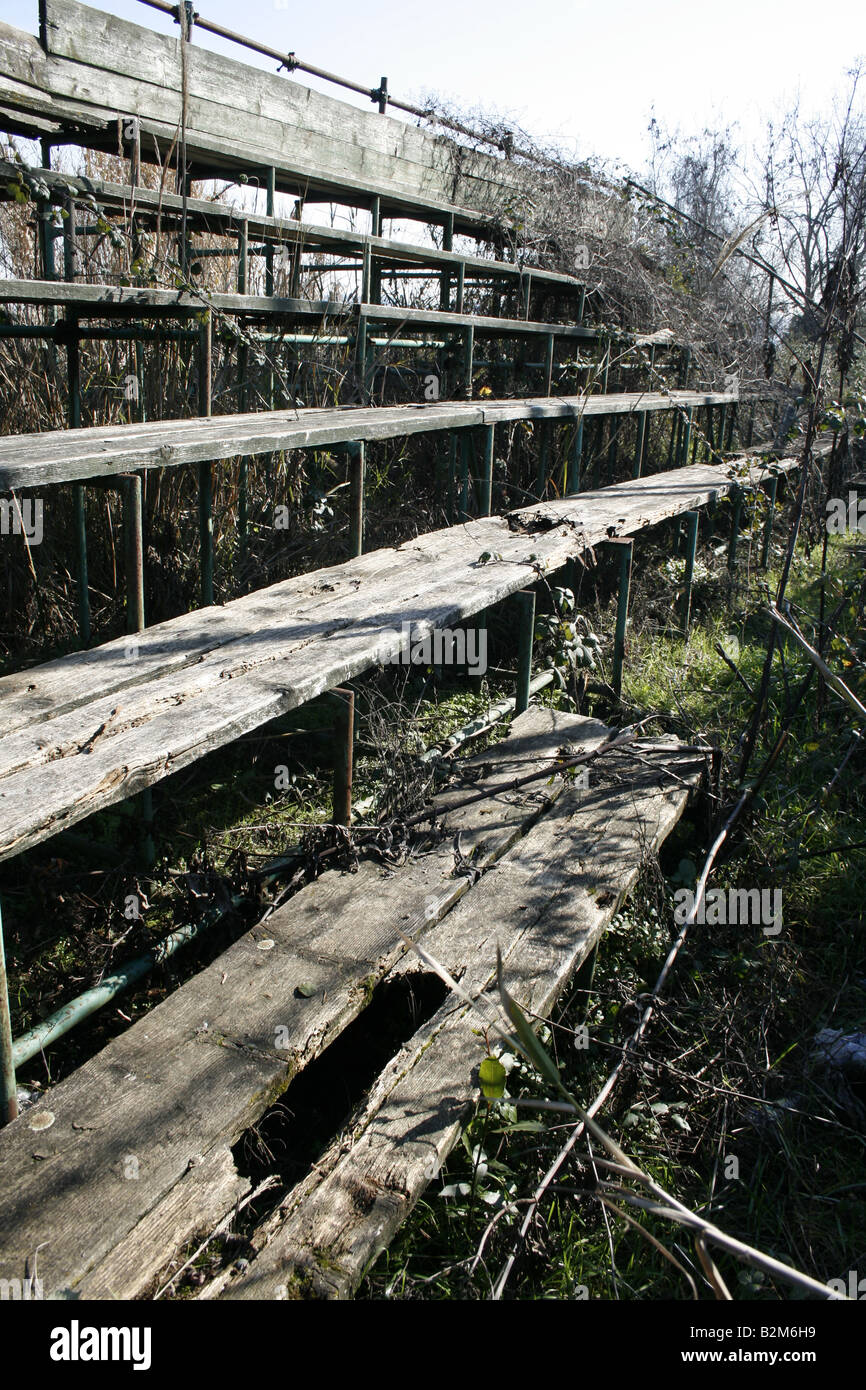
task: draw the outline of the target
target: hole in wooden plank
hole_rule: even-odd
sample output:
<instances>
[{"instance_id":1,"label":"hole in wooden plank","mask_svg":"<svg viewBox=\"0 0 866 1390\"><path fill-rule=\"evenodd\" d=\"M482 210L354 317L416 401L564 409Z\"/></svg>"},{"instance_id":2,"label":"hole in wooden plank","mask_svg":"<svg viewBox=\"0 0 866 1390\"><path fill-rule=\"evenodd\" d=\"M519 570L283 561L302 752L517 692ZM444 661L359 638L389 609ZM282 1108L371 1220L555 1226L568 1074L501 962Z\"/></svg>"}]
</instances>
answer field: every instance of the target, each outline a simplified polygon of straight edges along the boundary
<instances>
[{"instance_id":1,"label":"hole in wooden plank","mask_svg":"<svg viewBox=\"0 0 866 1390\"><path fill-rule=\"evenodd\" d=\"M277 1174L287 1189L302 1178L358 1107L388 1061L438 1009L449 991L442 981L433 973L413 973L380 983L373 992L368 1006L314 1062L304 1069L258 1123L245 1132L231 1151L239 1173L257 1183L269 1174Z\"/></svg>"}]
</instances>

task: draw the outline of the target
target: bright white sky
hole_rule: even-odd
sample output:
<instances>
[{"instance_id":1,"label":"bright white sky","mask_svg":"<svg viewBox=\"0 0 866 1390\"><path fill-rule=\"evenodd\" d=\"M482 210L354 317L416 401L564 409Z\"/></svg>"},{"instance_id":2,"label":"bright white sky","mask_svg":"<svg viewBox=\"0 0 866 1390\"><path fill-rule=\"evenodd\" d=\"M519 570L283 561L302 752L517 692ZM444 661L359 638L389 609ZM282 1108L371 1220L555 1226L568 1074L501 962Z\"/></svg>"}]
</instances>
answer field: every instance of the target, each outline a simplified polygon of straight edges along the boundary
<instances>
[{"instance_id":1,"label":"bright white sky","mask_svg":"<svg viewBox=\"0 0 866 1390\"><path fill-rule=\"evenodd\" d=\"M825 110L859 53L866 53L863 0L716 0L653 0L499 0L473 4L466 0L331 0L315 5L280 0L196 0L204 17L372 87L387 73L391 92L414 102L433 92L517 121L537 139L561 141L568 154L603 157L643 169L649 148L646 130L653 107L662 125L697 134L705 125L735 124L746 149L758 142L766 116L777 114L799 94L806 110ZM178 32L170 19L136 0L105 0L97 7L162 32ZM37 0L0 0L0 17L35 34L37 30ZM268 61L200 31L196 42L268 67Z\"/></svg>"}]
</instances>

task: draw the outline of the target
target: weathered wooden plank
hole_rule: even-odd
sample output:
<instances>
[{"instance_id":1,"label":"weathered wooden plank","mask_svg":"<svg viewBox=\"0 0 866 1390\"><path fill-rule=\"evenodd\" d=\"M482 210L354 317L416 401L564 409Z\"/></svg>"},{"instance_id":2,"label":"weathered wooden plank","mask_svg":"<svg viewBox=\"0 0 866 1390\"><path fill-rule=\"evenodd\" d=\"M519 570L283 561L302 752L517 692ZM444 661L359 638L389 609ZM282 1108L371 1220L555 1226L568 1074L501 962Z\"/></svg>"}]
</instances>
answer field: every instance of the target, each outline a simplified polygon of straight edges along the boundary
<instances>
[{"instance_id":1,"label":"weathered wooden plank","mask_svg":"<svg viewBox=\"0 0 866 1390\"><path fill-rule=\"evenodd\" d=\"M183 1247L198 1231L203 1234L211 1232L251 1189L248 1181L237 1173L231 1153L227 1148L217 1148L192 1164L151 1211L146 1211L125 1237L105 1255L96 1268L90 1270L75 1287L75 1298L84 1300L111 1297L133 1298L148 1288L175 1252ZM136 1156L127 1153L124 1157L132 1181L129 1159Z\"/></svg>"},{"instance_id":2,"label":"weathered wooden plank","mask_svg":"<svg viewBox=\"0 0 866 1390\"><path fill-rule=\"evenodd\" d=\"M481 152L461 148L458 160L453 142L398 119L365 111L292 80L199 47L194 41L187 46L187 132L220 138L229 134L258 154L258 163L273 164L289 158L310 174L377 181L378 190L462 205L485 214L498 213L520 184L516 170L505 161ZM119 110L176 124L181 119L181 41L68 0L42 0L45 37L49 53L67 61L47 64L58 92L104 105L104 92L135 93L137 105L114 98ZM74 79L64 78L65 69L72 69Z\"/></svg>"},{"instance_id":3,"label":"weathered wooden plank","mask_svg":"<svg viewBox=\"0 0 866 1390\"><path fill-rule=\"evenodd\" d=\"M396 323L410 331L420 327L438 329L473 327L480 336L549 336L597 341L603 332L608 339L610 332L583 326L489 316L361 305L338 299L311 301L295 298L215 292L192 294L186 291L49 281L9 279L0 279L0 303L12 303L74 306L81 316L131 314L162 310L171 315L199 315L211 307L227 313L275 316L301 320L320 319L323 333L331 323L350 323L362 318L371 323ZM635 342L634 334L616 335L621 342Z\"/></svg>"},{"instance_id":4,"label":"weathered wooden plank","mask_svg":"<svg viewBox=\"0 0 866 1390\"><path fill-rule=\"evenodd\" d=\"M48 1240L39 1261L47 1296L131 1297L142 1291L156 1266L199 1229L201 1218L218 1219L219 1191L232 1202L236 1194L225 1152L309 1062L366 1006L372 985L399 957L404 947L395 928L418 933L451 907L469 888L469 879L456 875L452 836L459 831L463 850L482 869L502 856L560 793L562 784L533 786L459 809L460 784L436 800L437 817L444 818L450 832L434 850L394 870L365 860L356 874L328 873L300 893L132 1027L0 1134L0 1277L13 1277L35 1247ZM565 736L591 750L604 735L603 725L550 711L532 710L514 722L507 741L473 761L489 765L481 784L493 785L549 764ZM200 1203L190 1173L201 1164L218 1174L216 1197L209 1187ZM158 1249L144 1247L138 1267L132 1257L136 1240L161 1242ZM49 1129L37 1130L33 1119L48 1112L55 1118ZM316 985L314 998L300 996L300 983Z\"/></svg>"},{"instance_id":5,"label":"weathered wooden plank","mask_svg":"<svg viewBox=\"0 0 866 1390\"><path fill-rule=\"evenodd\" d=\"M516 419L574 419L590 415L650 412L735 401L735 393L675 392L529 398L479 402L445 402L379 407L346 406L333 409L310 408L75 429L0 437L0 491L117 475L122 472L255 455L293 448L323 448L332 444L362 440L371 441L447 429L458 429Z\"/></svg>"},{"instance_id":6,"label":"weathered wooden plank","mask_svg":"<svg viewBox=\"0 0 866 1390\"><path fill-rule=\"evenodd\" d=\"M577 325L491 316L375 306L339 299L313 301L288 297L134 287L0 278L0 303L74 307L80 317L129 317L133 316L196 317L212 309L225 314L251 316L300 324L319 333L324 341L334 329L353 333L362 319L369 325L394 325L401 334L425 330L465 332L470 327L479 338L537 337L593 342L614 340L622 346L638 343L635 335ZM701 398L701 404L714 403L706 393ZM722 400L730 399L723 393L719 393Z\"/></svg>"},{"instance_id":7,"label":"weathered wooden plank","mask_svg":"<svg viewBox=\"0 0 866 1390\"><path fill-rule=\"evenodd\" d=\"M337 299L317 301L281 297L214 292L192 294L186 291L47 281L0 279L0 303L17 303L74 306L79 313L103 316L160 310L173 315L200 315L210 306L223 312L320 321L323 333L333 324L352 324L362 317L370 323L396 323L409 331L423 327L437 329L473 327L480 336L538 336L597 341L603 332L608 339L609 331L574 325L427 310L381 308ZM617 335L619 342L634 342L634 334Z\"/></svg>"},{"instance_id":8,"label":"weathered wooden plank","mask_svg":"<svg viewBox=\"0 0 866 1390\"><path fill-rule=\"evenodd\" d=\"M289 613L284 597L259 593L254 627L181 668L84 703L72 711L19 730L0 742L0 756L10 773L0 779L0 859L8 857L161 780L205 754L373 666L398 650L404 621L423 631L465 620L612 535L629 535L666 518L693 510L726 493L732 484L725 468L697 465L505 516L478 519L467 525L429 534L390 552L391 561L369 586L309 594ZM26 702L18 676L12 693ZM482 553L492 558L479 565Z\"/></svg>"},{"instance_id":9,"label":"weathered wooden plank","mask_svg":"<svg viewBox=\"0 0 866 1390\"><path fill-rule=\"evenodd\" d=\"M357 313L356 306L338 299L314 301L287 297L211 292L192 294L186 291L53 281L11 279L0 279L0 303L14 303L74 306L81 316L131 315L160 309L173 316L200 315L211 307L227 313L262 314L322 322L323 329L335 322L343 322Z\"/></svg>"},{"instance_id":10,"label":"weathered wooden plank","mask_svg":"<svg viewBox=\"0 0 866 1390\"><path fill-rule=\"evenodd\" d=\"M52 719L105 695L122 692L158 676L199 661L203 656L270 624L278 613L293 612L301 605L325 594L351 596L362 582L369 583L393 569L393 550L373 551L352 561L284 581L221 606L202 609L153 625L133 637L118 638L97 648L75 652L2 678L2 697L5 734Z\"/></svg>"},{"instance_id":11,"label":"weathered wooden plank","mask_svg":"<svg viewBox=\"0 0 866 1390\"><path fill-rule=\"evenodd\" d=\"M471 324L479 335L511 336L548 334L553 333L555 337L597 340L603 331L608 338L609 332L581 325L563 324L490 316L462 314L439 310L428 310L365 304L359 307L359 316L371 323L394 323L410 328L417 326L464 329ZM634 334L613 335L618 339L633 341Z\"/></svg>"},{"instance_id":12,"label":"weathered wooden plank","mask_svg":"<svg viewBox=\"0 0 866 1390\"><path fill-rule=\"evenodd\" d=\"M308 204L318 200L368 208L373 198L380 195L383 215L390 217L398 216L424 223L438 223L453 215L457 231L483 239L492 235L489 217L432 198L418 198L386 189L375 178L368 181L349 177L329 178L293 158L289 164L257 148L252 148L225 135L211 137L194 131L187 134L188 173L196 179L245 176L264 165L274 167L276 191L303 198ZM0 106L22 111L21 132L33 124L34 117L58 123L66 141L117 154L117 113L135 110L139 104L134 86L124 78L105 82L106 74L97 74L98 81L91 84L62 82L61 86L86 86L93 101L100 98L110 103L104 106L49 93L44 84L32 86L8 79L0 69ZM174 156L177 125L143 116L140 121L143 158L158 149L161 160ZM43 72L43 84L50 81L48 74ZM17 131L20 125L13 123L11 129Z\"/></svg>"},{"instance_id":13,"label":"weathered wooden plank","mask_svg":"<svg viewBox=\"0 0 866 1390\"><path fill-rule=\"evenodd\" d=\"M616 758L617 780L582 793L570 788L516 847L485 874L469 895L423 937L424 947L457 976L468 995L476 999L493 983L497 946L502 950L508 990L532 1015L545 1017L575 968L586 958L636 879L646 854L655 850L674 826L701 774L686 757L653 752L649 743L640 763L625 751ZM202 1296L234 1299L349 1298L368 1264L388 1243L457 1140L465 1112L477 1092L477 1069L486 1052L477 1017L452 997L385 1068L359 1115L252 1239L259 1252L244 1275L224 1274ZM405 956L395 971L416 973L421 967L413 956ZM679 782L647 770L647 762L659 772L667 763L678 774Z\"/></svg>"},{"instance_id":14,"label":"weathered wooden plank","mask_svg":"<svg viewBox=\"0 0 866 1390\"><path fill-rule=\"evenodd\" d=\"M278 190L368 206L373 196L381 197L385 213L438 221L453 214L459 231L483 232L508 200L515 202L515 167L490 156L461 150L444 137L431 136L393 118L372 115L295 83L190 45L189 76L204 95L191 94L188 102L186 148L195 175L274 166ZM5 63L0 71L0 103L69 124L70 134L99 148L115 150L117 114L140 116L143 158L150 158L155 140L164 159L171 147L181 116L179 42L104 15L111 26L111 46L138 48L157 47L176 74L168 88L144 80L140 54L133 62L133 76L110 71L110 49L101 67L97 51L89 53L95 64L44 54L29 34L4 26ZM78 13L82 33L91 32L101 13L70 5L68 14ZM215 96L228 86L240 104L236 110ZM269 108L266 116L248 108L258 100Z\"/></svg>"},{"instance_id":15,"label":"weathered wooden plank","mask_svg":"<svg viewBox=\"0 0 866 1390\"><path fill-rule=\"evenodd\" d=\"M465 266L471 273L521 280L530 272L533 280L578 289L582 287L577 277L527 264L519 264L418 245L383 236L377 236L266 215L243 207L234 207L191 197L186 204L188 225L228 235L237 233L241 219L246 219L250 237L283 242L289 245L361 256L368 242L377 259L396 265ZM70 186L84 194L91 194L108 210L126 215L133 201L141 218L161 216L163 222L182 216L183 200L176 195L139 186L135 188L98 179L33 168L31 172L47 185L58 202L64 201ZM0 159L0 197L6 196L7 184L19 181L19 166Z\"/></svg>"}]
</instances>

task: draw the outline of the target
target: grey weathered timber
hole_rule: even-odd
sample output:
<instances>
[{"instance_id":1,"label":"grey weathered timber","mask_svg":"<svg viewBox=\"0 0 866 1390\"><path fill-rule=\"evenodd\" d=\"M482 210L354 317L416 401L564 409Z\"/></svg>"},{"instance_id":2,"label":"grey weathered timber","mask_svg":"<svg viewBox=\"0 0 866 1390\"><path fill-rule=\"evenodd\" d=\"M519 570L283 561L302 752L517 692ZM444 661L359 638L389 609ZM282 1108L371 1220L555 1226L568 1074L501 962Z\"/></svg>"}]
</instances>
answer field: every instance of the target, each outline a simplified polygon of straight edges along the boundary
<instances>
[{"instance_id":1,"label":"grey weathered timber","mask_svg":"<svg viewBox=\"0 0 866 1390\"><path fill-rule=\"evenodd\" d=\"M479 402L447 402L381 407L308 408L77 429L0 437L0 490L75 481L129 471L227 459L295 448L321 448L333 444L391 438L432 431L466 428L516 419L574 419L589 415L658 411L730 399L725 393L672 392L535 398Z\"/></svg>"},{"instance_id":2,"label":"grey weathered timber","mask_svg":"<svg viewBox=\"0 0 866 1390\"><path fill-rule=\"evenodd\" d=\"M613 535L625 536L708 503L732 488L726 468L695 464L688 468L533 507L504 517L484 517L276 585L219 609L205 609L139 634L137 657L126 656L124 639L0 680L6 733L0 740L0 859L9 857L172 774L202 756L398 653L407 620L420 634L470 618ZM755 485L767 473L752 469Z\"/></svg>"},{"instance_id":3,"label":"grey weathered timber","mask_svg":"<svg viewBox=\"0 0 866 1390\"><path fill-rule=\"evenodd\" d=\"M188 316L204 313L209 307L231 314L285 318L320 323L323 333L336 324L352 326L360 320L366 323L398 323L400 330L451 329L470 330L486 337L537 336L598 341L604 331L587 327L437 311L389 308L335 299L316 301L277 296L211 292L197 294L189 291L60 282L0 279L0 303L12 303L73 306L81 316L107 316L163 313L168 316ZM623 334L617 337L622 344L634 343L635 335ZM611 336L604 330L605 341Z\"/></svg>"},{"instance_id":4,"label":"grey weathered timber","mask_svg":"<svg viewBox=\"0 0 866 1390\"><path fill-rule=\"evenodd\" d=\"M531 1015L545 1017L574 971L588 956L636 879L646 855L654 853L678 820L702 770L687 755L656 751L649 740L637 758L626 750L611 756L617 781L606 785L600 776L584 793L570 787L527 835L483 877L460 903L422 938L424 948L459 980L464 991L476 999L494 983L497 946L502 951L506 987ZM230 1270L200 1296L239 1299L347 1298L352 1294L369 1262L384 1249L459 1137L461 1123L478 1092L477 1070L487 1051L479 1031L484 1019L451 996L383 1070L360 1113L252 1238L258 1252L242 1275ZM417 972L425 967L408 953L392 973Z\"/></svg>"},{"instance_id":5,"label":"grey weathered timber","mask_svg":"<svg viewBox=\"0 0 866 1390\"><path fill-rule=\"evenodd\" d=\"M275 168L275 189L304 197L367 206L378 195L383 216L401 215L427 221L454 214L456 231L478 232L493 223L520 194L515 166L392 118L369 113L282 77L192 45L187 50L186 152L193 178L234 169ZM140 119L142 159L152 159L156 143L164 160L175 139L182 117L180 42L69 0L41 0L47 54L29 34L4 26L0 34L0 104L67 125L80 142L116 151L116 115L135 115Z\"/></svg>"},{"instance_id":6,"label":"grey weathered timber","mask_svg":"<svg viewBox=\"0 0 866 1390\"><path fill-rule=\"evenodd\" d=\"M370 322L396 323L407 328L418 326L464 329L469 325L480 335L552 335L556 337L598 340L603 331L582 325L560 324L492 316L471 315L438 310L428 310L366 304L360 307L360 315ZM635 342L635 334L613 335L622 342ZM610 330L604 330L605 341L610 339Z\"/></svg>"},{"instance_id":7,"label":"grey weathered timber","mask_svg":"<svg viewBox=\"0 0 866 1390\"><path fill-rule=\"evenodd\" d=\"M470 773L435 801L436 814L451 832L433 850L394 870L365 859L356 874L325 873L213 962L0 1133L0 1277L17 1277L36 1246L47 1298L135 1297L182 1242L224 1214L242 1187L226 1152L313 1059L366 1007L372 987L399 959L404 949L397 928L413 935L429 927L470 889L469 878L455 873L453 838L459 831L462 851L482 870L501 858L561 793L563 782L540 782L459 808L468 787L496 787L532 770L552 766L564 735L591 751L603 736L602 726L551 711L533 710L514 723L507 741L472 761L489 766L478 785ZM210 1171L219 1192L199 1191ZM46 1111L55 1118L49 1129L36 1128ZM297 991L301 983L316 987L312 998Z\"/></svg>"},{"instance_id":8,"label":"grey weathered timber","mask_svg":"<svg viewBox=\"0 0 866 1390\"><path fill-rule=\"evenodd\" d=\"M417 266L435 269L444 266L463 267L477 277L523 280L526 270L524 265L424 246L385 237L265 215L244 207L236 209L204 199L188 198L186 205L188 227L220 235L236 235L243 221L247 221L249 238L278 241L293 248L362 257L368 245L377 261L395 268ZM177 195L144 187L116 184L99 179L34 168L28 172L49 187L54 202L63 203L71 188L94 197L105 210L126 217L134 205L137 220L142 225L154 225L158 216L163 226L172 225L182 216L183 200ZM532 266L532 278L579 293L583 287L575 276ZM0 158L0 198L11 196L7 186L21 182L21 167Z\"/></svg>"},{"instance_id":9,"label":"grey weathered timber","mask_svg":"<svg viewBox=\"0 0 866 1390\"><path fill-rule=\"evenodd\" d=\"M198 294L182 290L45 281L0 279L0 303L12 303L72 306L81 317L150 314L161 311L167 316L185 316L203 314L208 308L253 316L263 314L308 320L345 321L356 309L352 304L337 299L316 301L288 297L226 293L208 291Z\"/></svg>"}]
</instances>

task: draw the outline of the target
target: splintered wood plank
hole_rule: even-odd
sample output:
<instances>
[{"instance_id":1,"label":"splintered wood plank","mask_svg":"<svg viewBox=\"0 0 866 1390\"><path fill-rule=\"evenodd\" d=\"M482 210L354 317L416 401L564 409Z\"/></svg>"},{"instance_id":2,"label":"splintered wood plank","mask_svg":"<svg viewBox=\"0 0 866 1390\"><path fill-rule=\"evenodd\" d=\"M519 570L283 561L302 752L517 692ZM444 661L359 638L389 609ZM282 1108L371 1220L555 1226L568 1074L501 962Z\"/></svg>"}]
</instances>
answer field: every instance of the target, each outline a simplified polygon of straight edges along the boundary
<instances>
[{"instance_id":1,"label":"splintered wood plank","mask_svg":"<svg viewBox=\"0 0 866 1390\"><path fill-rule=\"evenodd\" d=\"M213 1149L205 1158L195 1155L188 1168L152 1210L146 1212L123 1239L109 1251L97 1267L88 1272L75 1287L75 1298L80 1300L121 1297L134 1298L138 1292L147 1288L166 1265L166 1253L182 1249L195 1231L212 1231L250 1190L249 1182L237 1173L230 1149ZM129 1161L135 1155L125 1155L124 1162L128 1181L134 1181Z\"/></svg>"},{"instance_id":2,"label":"splintered wood plank","mask_svg":"<svg viewBox=\"0 0 866 1390\"><path fill-rule=\"evenodd\" d=\"M639 760L626 749L594 765L586 793L570 788L519 844L482 877L469 896L423 938L423 947L460 979L461 986L472 998L493 997L497 945L502 950L506 986L517 1001L534 1015L546 1016L574 971L589 954L636 879L646 854L654 852L673 828L701 774L691 755L654 752L655 740L642 745ZM234 1299L349 1298L368 1265L387 1245L457 1141L466 1112L477 1095L477 1069L486 1054L478 1016L451 996L384 1069L362 1109L339 1139L252 1238L259 1252L244 1275L224 1274L202 1296ZM416 972L424 967L409 954L395 972Z\"/></svg>"},{"instance_id":3,"label":"splintered wood plank","mask_svg":"<svg viewBox=\"0 0 866 1390\"><path fill-rule=\"evenodd\" d=\"M420 634L465 620L610 537L633 534L664 519L701 506L730 490L731 480L724 468L696 465L499 517L481 518L443 532L431 533L388 553L390 560L367 585L354 568L351 586L319 592L315 575L303 577L304 596L290 609L285 588L258 592L249 626L221 645L198 651L194 660L162 673L151 651L151 678L83 699L85 670L101 681L99 662L74 665L80 682L79 702L54 718L40 704L38 722L20 724L0 745L0 859L7 858L182 769L192 761L392 656L400 646L403 622ZM10 714L27 705L30 693L12 676ZM105 669L122 681L117 642L109 654ZM375 552L364 561L378 568L382 553ZM54 663L51 677L56 691L61 665ZM171 641L166 623L157 641ZM38 673L28 672L27 684L38 682ZM189 632L189 616L178 621Z\"/></svg>"},{"instance_id":4,"label":"splintered wood plank","mask_svg":"<svg viewBox=\"0 0 866 1390\"><path fill-rule=\"evenodd\" d=\"M498 860L558 797L563 784L542 782L461 808L456 805L467 789L460 783L437 799L433 807L447 832L430 850L395 868L364 860L356 873L327 873L242 937L218 958L0 1133L0 1277L17 1277L27 1256L45 1241L38 1264L49 1297L134 1297L186 1239L227 1213L241 1189L225 1159L228 1150L280 1095L293 1077L314 1058L366 1007L372 988L405 949L396 929L415 934L434 924L469 888L469 878L455 874L454 836L459 833L462 853L482 868ZM565 738L591 751L607 734L602 724L545 710L532 710L514 721L508 739L468 765L484 764L483 780L467 784L493 789L525 772L550 766ZM300 984L316 989L310 998L298 992ZM47 1115L54 1116L50 1128L37 1128Z\"/></svg>"},{"instance_id":5,"label":"splintered wood plank","mask_svg":"<svg viewBox=\"0 0 866 1390\"><path fill-rule=\"evenodd\" d=\"M588 415L652 412L737 401L737 394L676 391L671 393L627 393L591 396L547 397L487 402L447 402L377 407L346 406L329 409L308 408L41 432L0 437L0 491L117 475L121 472L251 456L289 449L323 448L334 443L381 440L447 429L459 429L517 419L576 419Z\"/></svg>"}]
</instances>

